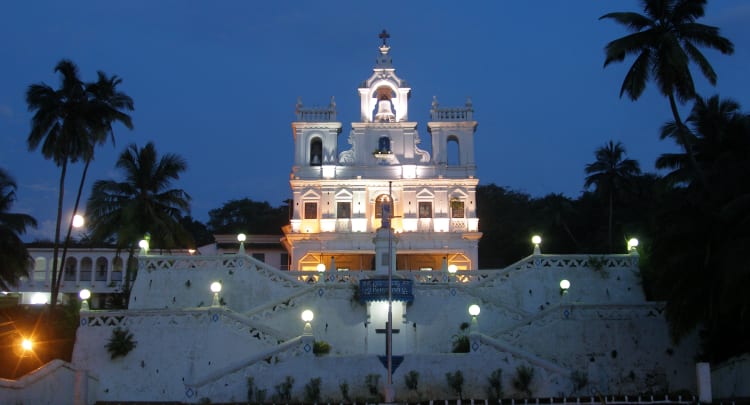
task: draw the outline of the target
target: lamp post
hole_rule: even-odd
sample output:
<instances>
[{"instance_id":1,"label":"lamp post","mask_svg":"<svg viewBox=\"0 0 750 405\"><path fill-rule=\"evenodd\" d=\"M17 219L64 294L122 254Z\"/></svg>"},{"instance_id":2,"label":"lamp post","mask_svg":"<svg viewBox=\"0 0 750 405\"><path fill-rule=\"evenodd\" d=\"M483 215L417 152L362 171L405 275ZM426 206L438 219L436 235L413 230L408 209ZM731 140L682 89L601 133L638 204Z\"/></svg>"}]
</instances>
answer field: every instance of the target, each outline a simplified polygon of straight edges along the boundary
<instances>
[{"instance_id":1,"label":"lamp post","mask_svg":"<svg viewBox=\"0 0 750 405\"><path fill-rule=\"evenodd\" d=\"M312 336L312 331L311 322L314 317L314 312L308 309L302 312L301 317L303 321L305 323L303 332L303 336Z\"/></svg>"},{"instance_id":2,"label":"lamp post","mask_svg":"<svg viewBox=\"0 0 750 405\"><path fill-rule=\"evenodd\" d=\"M562 296L566 295L570 287L571 283L566 279L562 279L559 284L561 297Z\"/></svg>"},{"instance_id":3,"label":"lamp post","mask_svg":"<svg viewBox=\"0 0 750 405\"><path fill-rule=\"evenodd\" d=\"M214 282L210 284L210 289L213 293L213 297L212 306L215 307L219 307L220 305L219 293L222 289L222 284L219 282Z\"/></svg>"},{"instance_id":4,"label":"lamp post","mask_svg":"<svg viewBox=\"0 0 750 405\"><path fill-rule=\"evenodd\" d=\"M91 294L90 290L88 289L83 289L79 291L79 296L82 301L81 302L81 306L80 310L82 311L86 311L90 310L88 300L90 298Z\"/></svg>"},{"instance_id":5,"label":"lamp post","mask_svg":"<svg viewBox=\"0 0 750 405\"><path fill-rule=\"evenodd\" d=\"M148 255L148 253L150 245L149 240L148 238L144 238L139 241L138 245L144 255Z\"/></svg>"},{"instance_id":6,"label":"lamp post","mask_svg":"<svg viewBox=\"0 0 750 405\"><path fill-rule=\"evenodd\" d=\"M541 236L537 235L533 235L535 236L532 236L531 240L534 246L533 255L537 255L541 254L540 245L542 241L542 240Z\"/></svg>"},{"instance_id":7,"label":"lamp post","mask_svg":"<svg viewBox=\"0 0 750 405\"><path fill-rule=\"evenodd\" d=\"M472 318L471 321L471 327L470 332L474 333L478 332L478 324L477 317L480 313L480 309L479 305L475 304L473 304L469 306L468 311Z\"/></svg>"},{"instance_id":8,"label":"lamp post","mask_svg":"<svg viewBox=\"0 0 750 405\"><path fill-rule=\"evenodd\" d=\"M237 240L238 240L240 244L238 254L245 254L245 250L244 243L246 239L246 235L243 233L239 233L237 236Z\"/></svg>"},{"instance_id":9,"label":"lamp post","mask_svg":"<svg viewBox=\"0 0 750 405\"><path fill-rule=\"evenodd\" d=\"M630 254L633 254L638 255L637 248L639 246L639 242L637 238L632 238L627 241L627 249Z\"/></svg>"}]
</instances>

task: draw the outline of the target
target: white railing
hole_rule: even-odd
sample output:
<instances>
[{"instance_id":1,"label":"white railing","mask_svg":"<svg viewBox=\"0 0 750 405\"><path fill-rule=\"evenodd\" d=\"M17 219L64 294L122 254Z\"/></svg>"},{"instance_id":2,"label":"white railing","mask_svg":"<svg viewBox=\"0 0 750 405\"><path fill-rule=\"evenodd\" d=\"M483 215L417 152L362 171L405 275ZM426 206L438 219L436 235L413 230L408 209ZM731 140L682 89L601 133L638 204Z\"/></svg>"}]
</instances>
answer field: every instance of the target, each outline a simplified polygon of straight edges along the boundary
<instances>
[{"instance_id":1,"label":"white railing","mask_svg":"<svg viewBox=\"0 0 750 405\"><path fill-rule=\"evenodd\" d=\"M473 118L473 110L469 108L461 107L455 108L438 108L431 110L431 121L471 121Z\"/></svg>"}]
</instances>

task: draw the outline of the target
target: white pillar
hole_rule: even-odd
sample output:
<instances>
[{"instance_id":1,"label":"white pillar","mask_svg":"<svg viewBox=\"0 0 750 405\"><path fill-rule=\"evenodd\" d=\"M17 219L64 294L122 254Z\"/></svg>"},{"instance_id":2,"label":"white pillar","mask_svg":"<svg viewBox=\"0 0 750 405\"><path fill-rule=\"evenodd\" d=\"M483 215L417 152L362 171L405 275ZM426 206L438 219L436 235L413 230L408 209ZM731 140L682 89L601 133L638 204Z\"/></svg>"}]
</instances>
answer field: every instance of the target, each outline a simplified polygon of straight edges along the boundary
<instances>
[{"instance_id":1,"label":"white pillar","mask_svg":"<svg viewBox=\"0 0 750 405\"><path fill-rule=\"evenodd\" d=\"M710 364L705 362L696 363L696 371L697 383L698 399L700 403L711 403L712 401L711 372L710 368Z\"/></svg>"}]
</instances>

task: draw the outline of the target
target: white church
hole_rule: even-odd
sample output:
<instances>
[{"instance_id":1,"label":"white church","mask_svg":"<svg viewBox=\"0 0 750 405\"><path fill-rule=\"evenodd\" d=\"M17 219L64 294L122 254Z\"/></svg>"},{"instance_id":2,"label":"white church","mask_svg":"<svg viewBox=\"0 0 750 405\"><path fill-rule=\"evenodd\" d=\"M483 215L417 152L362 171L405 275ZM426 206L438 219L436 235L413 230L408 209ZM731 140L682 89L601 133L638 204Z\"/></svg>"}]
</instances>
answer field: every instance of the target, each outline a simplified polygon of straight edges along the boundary
<instances>
[{"instance_id":1,"label":"white church","mask_svg":"<svg viewBox=\"0 0 750 405\"><path fill-rule=\"evenodd\" d=\"M385 31L371 75L359 86L360 121L351 123L347 148L337 144L343 125L337 120L334 100L325 108L307 108L298 100L293 128L294 162L289 179L293 195L291 219L280 241L283 250L261 251L262 237L240 235L234 247L161 255L143 249L138 256L138 270L127 310L105 310L91 302L94 296L114 291L122 280L122 263L116 264L114 252L74 251L75 262L62 290L70 294L86 287L95 295L83 302L72 364L54 362L11 384L0 380L0 395L15 402L33 398L36 403L94 403L98 401L170 401L178 403L286 402L426 402L432 399L516 400L542 397L546 403L614 402L626 395L645 403L661 401L667 393L687 393L672 401L692 402L692 395L711 396L710 374L703 364L696 368L697 336L684 339L678 346L670 340L662 303L646 301L640 282L637 247L630 245L628 253L602 256L546 254L540 239L529 245L530 255L503 269L477 270L480 220L477 216L474 138L477 127L470 99L461 107L445 108L432 101L431 117L426 134L418 134L417 123L409 120L409 85L395 73ZM49 278L46 252L33 251L37 259L33 274L20 285L24 294L43 291ZM131 334L134 348L116 355L107 347L119 330ZM462 373L460 392L446 377ZM430 139L430 152L420 148L423 135ZM455 343L464 341L466 349L454 352ZM722 395L724 386L714 385L714 395Z\"/></svg>"}]
</instances>

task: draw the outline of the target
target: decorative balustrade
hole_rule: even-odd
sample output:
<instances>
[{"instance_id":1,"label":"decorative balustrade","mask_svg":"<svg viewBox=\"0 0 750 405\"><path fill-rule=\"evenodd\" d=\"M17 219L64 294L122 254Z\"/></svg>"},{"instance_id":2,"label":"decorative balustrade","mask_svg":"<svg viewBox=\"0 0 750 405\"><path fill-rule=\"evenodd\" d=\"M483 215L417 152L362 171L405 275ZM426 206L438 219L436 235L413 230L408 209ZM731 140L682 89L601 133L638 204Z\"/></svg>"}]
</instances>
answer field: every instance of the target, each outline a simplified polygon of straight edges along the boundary
<instances>
[{"instance_id":1,"label":"decorative balustrade","mask_svg":"<svg viewBox=\"0 0 750 405\"><path fill-rule=\"evenodd\" d=\"M468 97L464 107L440 107L435 96L433 100L430 112L432 121L469 121L473 120L473 105L471 99Z\"/></svg>"},{"instance_id":2,"label":"decorative balustrade","mask_svg":"<svg viewBox=\"0 0 750 405\"><path fill-rule=\"evenodd\" d=\"M258 271L268 276L272 279L286 283L309 285L319 283L358 284L360 280L372 278L374 272L370 270L328 271L320 273L311 271L282 271L274 268L249 256L237 254L238 255L208 256L139 256L139 265L142 270L153 271L165 270L230 269L244 269ZM540 254L529 256L503 269L495 270L461 270L454 274L444 271L398 270L394 273L397 277L409 279L418 284L453 283L468 284L482 282L511 272L529 269L551 269L588 268L594 271L622 268L636 268L638 264L638 256L629 254L591 256L581 255L556 255Z\"/></svg>"},{"instance_id":3,"label":"decorative balustrade","mask_svg":"<svg viewBox=\"0 0 750 405\"><path fill-rule=\"evenodd\" d=\"M296 106L296 119L300 122L332 122L336 121L336 104L332 96L329 106L321 107L316 106L312 107L304 107L299 99Z\"/></svg>"}]
</instances>

